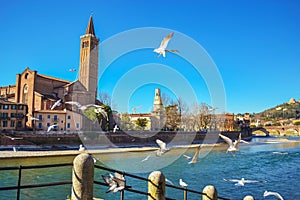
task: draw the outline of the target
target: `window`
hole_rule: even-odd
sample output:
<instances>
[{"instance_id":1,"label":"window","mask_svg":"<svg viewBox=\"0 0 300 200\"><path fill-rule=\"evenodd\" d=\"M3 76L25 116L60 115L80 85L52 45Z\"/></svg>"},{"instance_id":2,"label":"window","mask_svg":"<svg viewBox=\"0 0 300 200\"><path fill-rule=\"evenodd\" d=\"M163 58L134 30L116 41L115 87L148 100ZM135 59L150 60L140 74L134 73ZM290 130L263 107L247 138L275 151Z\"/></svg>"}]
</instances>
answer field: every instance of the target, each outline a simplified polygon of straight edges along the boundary
<instances>
[{"instance_id":1,"label":"window","mask_svg":"<svg viewBox=\"0 0 300 200\"><path fill-rule=\"evenodd\" d=\"M7 127L8 125L8 121L2 121L2 127Z\"/></svg>"},{"instance_id":2,"label":"window","mask_svg":"<svg viewBox=\"0 0 300 200\"><path fill-rule=\"evenodd\" d=\"M10 116L11 118L15 118L16 117L16 113L11 113Z\"/></svg>"},{"instance_id":3,"label":"window","mask_svg":"<svg viewBox=\"0 0 300 200\"><path fill-rule=\"evenodd\" d=\"M10 127L15 127L15 120L11 120L10 123Z\"/></svg>"},{"instance_id":4,"label":"window","mask_svg":"<svg viewBox=\"0 0 300 200\"><path fill-rule=\"evenodd\" d=\"M47 127L51 126L50 125L50 123L47 123Z\"/></svg>"},{"instance_id":5,"label":"window","mask_svg":"<svg viewBox=\"0 0 300 200\"><path fill-rule=\"evenodd\" d=\"M23 110L23 105L19 105L18 108L19 110Z\"/></svg>"},{"instance_id":6,"label":"window","mask_svg":"<svg viewBox=\"0 0 300 200\"><path fill-rule=\"evenodd\" d=\"M71 127L69 122L68 124L67 122L67 128L69 129Z\"/></svg>"},{"instance_id":7,"label":"window","mask_svg":"<svg viewBox=\"0 0 300 200\"><path fill-rule=\"evenodd\" d=\"M30 74L26 73L24 77L26 79L28 79L28 75Z\"/></svg>"},{"instance_id":8,"label":"window","mask_svg":"<svg viewBox=\"0 0 300 200\"><path fill-rule=\"evenodd\" d=\"M4 103L3 108L4 110L8 110L9 109L9 105L5 104Z\"/></svg>"},{"instance_id":9,"label":"window","mask_svg":"<svg viewBox=\"0 0 300 200\"><path fill-rule=\"evenodd\" d=\"M2 105L0 103L0 109L2 109Z\"/></svg>"},{"instance_id":10,"label":"window","mask_svg":"<svg viewBox=\"0 0 300 200\"><path fill-rule=\"evenodd\" d=\"M70 114L69 116L68 114L67 119L69 119L70 121L71 117Z\"/></svg>"},{"instance_id":11,"label":"window","mask_svg":"<svg viewBox=\"0 0 300 200\"><path fill-rule=\"evenodd\" d=\"M18 121L17 123L17 127L20 128L22 127L22 121Z\"/></svg>"},{"instance_id":12,"label":"window","mask_svg":"<svg viewBox=\"0 0 300 200\"><path fill-rule=\"evenodd\" d=\"M54 115L54 119L53 117L54 121L58 121L58 119L57 115Z\"/></svg>"},{"instance_id":13,"label":"window","mask_svg":"<svg viewBox=\"0 0 300 200\"><path fill-rule=\"evenodd\" d=\"M42 129L42 123L38 123L38 128L41 129Z\"/></svg>"},{"instance_id":14,"label":"window","mask_svg":"<svg viewBox=\"0 0 300 200\"><path fill-rule=\"evenodd\" d=\"M27 104L28 100L28 86L29 85L25 84L23 90L23 103L26 104Z\"/></svg>"},{"instance_id":15,"label":"window","mask_svg":"<svg viewBox=\"0 0 300 200\"><path fill-rule=\"evenodd\" d=\"M50 119L52 117L49 115L47 115L47 118Z\"/></svg>"},{"instance_id":16,"label":"window","mask_svg":"<svg viewBox=\"0 0 300 200\"><path fill-rule=\"evenodd\" d=\"M41 120L43 119L41 113L38 117L40 121Z\"/></svg>"},{"instance_id":17,"label":"window","mask_svg":"<svg viewBox=\"0 0 300 200\"><path fill-rule=\"evenodd\" d=\"M8 113L3 113L3 119L6 120L8 119Z\"/></svg>"},{"instance_id":18,"label":"window","mask_svg":"<svg viewBox=\"0 0 300 200\"><path fill-rule=\"evenodd\" d=\"M79 129L80 127L79 123L76 123L76 128Z\"/></svg>"},{"instance_id":19,"label":"window","mask_svg":"<svg viewBox=\"0 0 300 200\"><path fill-rule=\"evenodd\" d=\"M16 110L16 105L11 105L11 109L14 110Z\"/></svg>"}]
</instances>

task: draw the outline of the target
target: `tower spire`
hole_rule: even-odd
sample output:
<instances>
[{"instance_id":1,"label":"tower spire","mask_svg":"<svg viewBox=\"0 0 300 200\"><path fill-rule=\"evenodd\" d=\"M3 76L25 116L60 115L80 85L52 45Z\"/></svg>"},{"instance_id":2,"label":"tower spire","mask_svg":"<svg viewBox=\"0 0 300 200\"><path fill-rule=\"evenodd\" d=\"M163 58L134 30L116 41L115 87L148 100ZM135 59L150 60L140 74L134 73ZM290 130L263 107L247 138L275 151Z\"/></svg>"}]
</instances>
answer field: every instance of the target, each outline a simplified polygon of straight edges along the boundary
<instances>
[{"instance_id":1,"label":"tower spire","mask_svg":"<svg viewBox=\"0 0 300 200\"><path fill-rule=\"evenodd\" d=\"M86 30L86 34L90 34L96 36L95 33L93 21L92 15L91 15L89 20L87 29Z\"/></svg>"}]
</instances>

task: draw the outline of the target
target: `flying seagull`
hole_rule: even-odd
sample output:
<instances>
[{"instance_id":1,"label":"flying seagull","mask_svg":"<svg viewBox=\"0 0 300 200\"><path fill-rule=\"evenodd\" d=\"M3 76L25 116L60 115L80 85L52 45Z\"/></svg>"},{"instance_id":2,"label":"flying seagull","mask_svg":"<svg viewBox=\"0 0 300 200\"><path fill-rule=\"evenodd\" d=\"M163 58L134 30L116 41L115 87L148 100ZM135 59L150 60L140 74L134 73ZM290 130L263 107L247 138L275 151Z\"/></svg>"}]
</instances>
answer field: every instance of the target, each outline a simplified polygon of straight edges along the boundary
<instances>
[{"instance_id":1,"label":"flying seagull","mask_svg":"<svg viewBox=\"0 0 300 200\"><path fill-rule=\"evenodd\" d=\"M275 196L280 200L284 200L282 196L278 193L277 192L265 191L263 195L264 197L272 195Z\"/></svg>"},{"instance_id":2,"label":"flying seagull","mask_svg":"<svg viewBox=\"0 0 300 200\"><path fill-rule=\"evenodd\" d=\"M111 174L108 175L110 176L106 176L102 175L102 177L106 183L107 183L109 187L107 191L105 192L107 193L111 191L114 193L120 191L121 191L125 188L126 182L126 181L123 175L119 174L120 173L115 172L115 176L114 176Z\"/></svg>"},{"instance_id":3,"label":"flying seagull","mask_svg":"<svg viewBox=\"0 0 300 200\"><path fill-rule=\"evenodd\" d=\"M164 56L162 57L166 57L166 52L180 52L177 50L168 50L166 49L168 44L168 43L173 36L174 34L174 32L173 32L169 34L165 37L163 39L159 47L155 49L154 48L154 52L156 52L159 56L162 55Z\"/></svg>"},{"instance_id":4,"label":"flying seagull","mask_svg":"<svg viewBox=\"0 0 300 200\"><path fill-rule=\"evenodd\" d=\"M189 160L188 164L192 164L193 165L198 162L200 162L198 159L199 154L200 152L201 146L200 144L197 148L195 153L193 157L191 157L187 155L184 154L183 156L187 158L187 160Z\"/></svg>"},{"instance_id":5,"label":"flying seagull","mask_svg":"<svg viewBox=\"0 0 300 200\"><path fill-rule=\"evenodd\" d=\"M75 68L71 68L70 70L69 68L69 72L76 72L76 69Z\"/></svg>"},{"instance_id":6,"label":"flying seagull","mask_svg":"<svg viewBox=\"0 0 300 200\"><path fill-rule=\"evenodd\" d=\"M103 117L105 117L108 122L108 119L109 121L108 116L106 112L103 107L98 105L93 105L98 108L94 109L94 112L98 114L100 113ZM115 133L115 129L114 127L114 131Z\"/></svg>"},{"instance_id":7,"label":"flying seagull","mask_svg":"<svg viewBox=\"0 0 300 200\"><path fill-rule=\"evenodd\" d=\"M30 119L34 121L39 121L39 118L36 118L31 116Z\"/></svg>"},{"instance_id":8,"label":"flying seagull","mask_svg":"<svg viewBox=\"0 0 300 200\"><path fill-rule=\"evenodd\" d=\"M79 149L77 150L81 151L85 151L86 149L81 143L79 146Z\"/></svg>"},{"instance_id":9,"label":"flying seagull","mask_svg":"<svg viewBox=\"0 0 300 200\"><path fill-rule=\"evenodd\" d=\"M162 155L168 151L169 151L169 148L167 148L166 143L158 139L156 141L157 145L158 143L159 149L156 154L157 156L161 156Z\"/></svg>"},{"instance_id":10,"label":"flying seagull","mask_svg":"<svg viewBox=\"0 0 300 200\"><path fill-rule=\"evenodd\" d=\"M179 181L179 185L182 187L187 187L189 185L187 184L180 178Z\"/></svg>"},{"instance_id":11,"label":"flying seagull","mask_svg":"<svg viewBox=\"0 0 300 200\"><path fill-rule=\"evenodd\" d=\"M55 107L62 105L61 104L61 100L63 99L60 99L54 103L51 108L52 111Z\"/></svg>"},{"instance_id":12,"label":"flying seagull","mask_svg":"<svg viewBox=\"0 0 300 200\"><path fill-rule=\"evenodd\" d=\"M240 142L243 142L248 144L249 143L243 140L241 140L241 134L240 132L238 140L235 140L234 142L229 138L221 134L218 135L229 145L229 146L226 152L226 153L231 152L232 152L234 156L235 154L235 152L239 150L238 146Z\"/></svg>"},{"instance_id":13,"label":"flying seagull","mask_svg":"<svg viewBox=\"0 0 300 200\"><path fill-rule=\"evenodd\" d=\"M81 105L79 102L73 101L68 101L64 103L67 104L68 104L77 106L78 108L79 109L83 111L91 107L102 108L103 108L102 106L94 104Z\"/></svg>"},{"instance_id":14,"label":"flying seagull","mask_svg":"<svg viewBox=\"0 0 300 200\"><path fill-rule=\"evenodd\" d=\"M55 128L56 126L57 128L57 124L52 124L54 125L49 126L47 130L47 132L49 132Z\"/></svg>"},{"instance_id":15,"label":"flying seagull","mask_svg":"<svg viewBox=\"0 0 300 200\"><path fill-rule=\"evenodd\" d=\"M144 162L148 160L151 156L152 155L147 155L147 157L146 157L142 160L140 161L143 162Z\"/></svg>"},{"instance_id":16,"label":"flying seagull","mask_svg":"<svg viewBox=\"0 0 300 200\"><path fill-rule=\"evenodd\" d=\"M12 140L22 140L24 138L22 137L12 137L5 135L5 137L7 137Z\"/></svg>"},{"instance_id":17,"label":"flying seagull","mask_svg":"<svg viewBox=\"0 0 300 200\"><path fill-rule=\"evenodd\" d=\"M239 180L237 179L223 179L224 181L235 182L236 187L237 186L241 186L241 187L245 185L245 183L254 183L263 182L267 182L265 181L251 180L247 180L243 178Z\"/></svg>"}]
</instances>

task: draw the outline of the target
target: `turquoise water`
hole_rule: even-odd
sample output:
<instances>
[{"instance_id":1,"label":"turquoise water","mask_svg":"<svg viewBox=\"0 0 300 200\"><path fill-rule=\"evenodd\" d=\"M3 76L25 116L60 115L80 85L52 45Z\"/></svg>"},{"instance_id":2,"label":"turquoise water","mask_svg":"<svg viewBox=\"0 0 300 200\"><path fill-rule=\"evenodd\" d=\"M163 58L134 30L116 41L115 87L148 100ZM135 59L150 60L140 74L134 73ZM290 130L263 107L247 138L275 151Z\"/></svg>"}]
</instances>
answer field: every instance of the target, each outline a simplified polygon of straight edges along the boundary
<instances>
[{"instance_id":1,"label":"turquoise water","mask_svg":"<svg viewBox=\"0 0 300 200\"><path fill-rule=\"evenodd\" d=\"M235 199L242 199L247 195L252 195L257 199L277 199L274 197L268 197L264 198L263 194L265 190L278 192L282 195L284 199L300 199L299 181L300 171L300 140L293 138L298 142L292 142L284 143L272 138L267 139L263 138L258 139L254 138L249 144L244 144L240 146L240 152L235 156L225 153L226 147L223 146L212 149L202 148L200 155L200 162L193 167L187 164L187 160L182 155L182 150L176 149L172 149L162 157L155 157L149 152L138 152L107 155L96 155L101 161L97 161L96 165L104 165L127 171L143 177L148 177L149 174L159 166L166 178L172 181L174 185L179 186L179 177L188 184L189 189L201 191L205 186L210 184L216 187L220 196ZM22 184L27 184L44 183L58 181L67 181L71 180L71 167L59 167L61 168L37 169L24 171L22 178ZM72 187L69 185L44 188L30 189L25 189L21 190L21 199L65 199L70 193ZM73 156L63 157L1 160L0 166L11 166L56 163L72 162ZM0 187L16 185L18 172L16 171L2 171L0 174ZM119 193L105 193L106 187L95 185L94 196L106 199L120 199ZM240 179L243 177L246 179L265 181L257 183L248 183L243 187L234 186L234 183L225 181L222 179ZM138 190L147 191L147 183L127 177L127 184ZM183 199L183 192L171 188L167 188L167 197L177 199ZM16 191L0 191L0 200L16 199ZM125 199L147 199L145 196L125 191ZM101 175L109 173L95 168L95 180L102 181ZM199 196L189 193L187 199L202 199ZM189 149L185 154L193 155L195 149ZM146 162L141 162L149 153L151 156Z\"/></svg>"}]
</instances>

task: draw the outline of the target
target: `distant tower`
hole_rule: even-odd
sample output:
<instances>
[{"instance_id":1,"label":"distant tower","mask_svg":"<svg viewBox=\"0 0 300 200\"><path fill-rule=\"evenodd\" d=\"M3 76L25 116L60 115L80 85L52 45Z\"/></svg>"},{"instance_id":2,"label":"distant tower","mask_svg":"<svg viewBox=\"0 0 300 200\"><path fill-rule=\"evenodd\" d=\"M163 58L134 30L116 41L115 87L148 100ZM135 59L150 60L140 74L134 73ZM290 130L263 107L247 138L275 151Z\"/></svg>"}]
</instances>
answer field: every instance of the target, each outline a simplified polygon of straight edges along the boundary
<instances>
[{"instance_id":1,"label":"distant tower","mask_svg":"<svg viewBox=\"0 0 300 200\"><path fill-rule=\"evenodd\" d=\"M162 101L161 98L160 89L158 88L155 89L154 105L154 111L158 111L162 109L163 107Z\"/></svg>"},{"instance_id":2,"label":"distant tower","mask_svg":"<svg viewBox=\"0 0 300 200\"><path fill-rule=\"evenodd\" d=\"M80 59L79 80L83 85L86 89L90 98L87 103L95 103L96 98L97 96L98 74L98 48L99 40L100 39L96 38L92 16L90 16L90 17L86 31L85 35L81 36L80 39L81 40L80 45Z\"/></svg>"}]
</instances>

